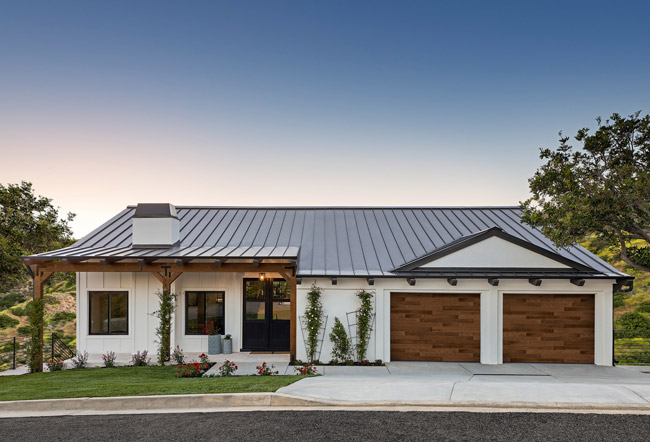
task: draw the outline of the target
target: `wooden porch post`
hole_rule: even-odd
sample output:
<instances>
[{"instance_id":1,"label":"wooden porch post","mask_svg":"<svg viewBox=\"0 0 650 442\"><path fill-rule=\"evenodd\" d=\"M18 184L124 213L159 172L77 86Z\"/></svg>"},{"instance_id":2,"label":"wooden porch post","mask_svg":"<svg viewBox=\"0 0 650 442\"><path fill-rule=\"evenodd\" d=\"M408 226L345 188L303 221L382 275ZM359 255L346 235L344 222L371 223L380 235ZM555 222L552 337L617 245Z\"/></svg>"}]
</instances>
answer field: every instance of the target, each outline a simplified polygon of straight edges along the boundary
<instances>
[{"instance_id":1,"label":"wooden porch post","mask_svg":"<svg viewBox=\"0 0 650 442\"><path fill-rule=\"evenodd\" d=\"M171 293L171 285L183 272L169 272L166 267L164 273L160 272L152 272L153 275L160 281L162 285L162 289L163 293ZM168 357L171 357L171 351L170 336L168 336L166 344Z\"/></svg>"},{"instance_id":2,"label":"wooden porch post","mask_svg":"<svg viewBox=\"0 0 650 442\"><path fill-rule=\"evenodd\" d=\"M297 319L297 278L295 274L295 267L290 275L287 271L279 271L280 274L285 280L289 284L289 288L291 297L290 312L290 361L293 362L296 360L297 340L297 326L299 325Z\"/></svg>"},{"instance_id":3,"label":"wooden porch post","mask_svg":"<svg viewBox=\"0 0 650 442\"><path fill-rule=\"evenodd\" d=\"M44 286L48 279L52 276L53 272L43 272L36 267L32 269L33 275L33 301L43 300L44 290ZM38 353L36 366L34 368L36 372L42 372L44 359L43 352L43 341L44 335L43 324L44 318L41 317L39 322L38 331L39 336L37 353Z\"/></svg>"},{"instance_id":4,"label":"wooden porch post","mask_svg":"<svg viewBox=\"0 0 650 442\"><path fill-rule=\"evenodd\" d=\"M290 324L291 328L290 333L290 361L294 362L296 358L296 353L297 325L298 327L297 318L297 280L295 276L290 279L290 292L292 297L291 302L291 317Z\"/></svg>"}]
</instances>

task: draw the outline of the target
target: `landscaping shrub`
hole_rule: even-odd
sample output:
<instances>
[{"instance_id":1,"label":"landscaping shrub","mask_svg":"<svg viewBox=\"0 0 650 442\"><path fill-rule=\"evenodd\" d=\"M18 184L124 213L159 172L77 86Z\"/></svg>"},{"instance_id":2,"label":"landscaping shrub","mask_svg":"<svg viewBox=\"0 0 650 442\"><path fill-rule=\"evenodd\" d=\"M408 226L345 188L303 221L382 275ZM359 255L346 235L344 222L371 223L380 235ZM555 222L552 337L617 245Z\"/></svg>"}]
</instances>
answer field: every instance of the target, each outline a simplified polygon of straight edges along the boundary
<instances>
[{"instance_id":1,"label":"landscaping shrub","mask_svg":"<svg viewBox=\"0 0 650 442\"><path fill-rule=\"evenodd\" d=\"M134 353L132 356L131 363L133 366L145 366L149 365L150 360L151 359L147 357L149 351L145 350L143 352L137 351L135 355Z\"/></svg>"},{"instance_id":2,"label":"landscaping shrub","mask_svg":"<svg viewBox=\"0 0 650 442\"><path fill-rule=\"evenodd\" d=\"M72 363L75 369L81 369L86 368L89 356L87 351L82 352L84 353L78 352L77 353L76 357L72 359Z\"/></svg>"},{"instance_id":3,"label":"landscaping shrub","mask_svg":"<svg viewBox=\"0 0 650 442\"><path fill-rule=\"evenodd\" d=\"M47 361L46 364L50 372L61 371L63 370L64 362L65 361L61 358L52 358Z\"/></svg>"},{"instance_id":4,"label":"landscaping shrub","mask_svg":"<svg viewBox=\"0 0 650 442\"><path fill-rule=\"evenodd\" d=\"M201 364L197 362L192 362L179 366L177 371L178 373L178 377L201 377L209 368L209 364Z\"/></svg>"},{"instance_id":5,"label":"landscaping shrub","mask_svg":"<svg viewBox=\"0 0 650 442\"><path fill-rule=\"evenodd\" d=\"M329 337L333 345L332 350L333 362L344 361L350 358L352 350L352 343L348 336L343 324L338 317L334 317L334 325L330 334Z\"/></svg>"},{"instance_id":6,"label":"landscaping shrub","mask_svg":"<svg viewBox=\"0 0 650 442\"><path fill-rule=\"evenodd\" d=\"M199 355L199 360L201 364L210 364L209 355L208 357L205 353L201 353L203 354Z\"/></svg>"},{"instance_id":7,"label":"landscaping shrub","mask_svg":"<svg viewBox=\"0 0 650 442\"><path fill-rule=\"evenodd\" d=\"M18 307L18 306L11 308L10 311L13 315L22 317L28 315L28 310L27 305L23 307Z\"/></svg>"},{"instance_id":8,"label":"landscaping shrub","mask_svg":"<svg viewBox=\"0 0 650 442\"><path fill-rule=\"evenodd\" d=\"M52 316L51 321L52 322L64 322L71 321L76 319L76 314L72 312L57 312Z\"/></svg>"},{"instance_id":9,"label":"landscaping shrub","mask_svg":"<svg viewBox=\"0 0 650 442\"><path fill-rule=\"evenodd\" d=\"M44 295L43 298L44 303L48 305L56 305L60 303L60 302L55 296L49 295Z\"/></svg>"},{"instance_id":10,"label":"landscaping shrub","mask_svg":"<svg viewBox=\"0 0 650 442\"><path fill-rule=\"evenodd\" d=\"M615 293L613 297L613 306L614 308L618 308L623 306L625 305L624 300L624 295L621 293Z\"/></svg>"},{"instance_id":11,"label":"landscaping shrub","mask_svg":"<svg viewBox=\"0 0 650 442\"><path fill-rule=\"evenodd\" d=\"M314 375L318 374L315 366L309 363L304 363L301 365L294 366L294 370L296 373L296 375Z\"/></svg>"},{"instance_id":12,"label":"landscaping shrub","mask_svg":"<svg viewBox=\"0 0 650 442\"><path fill-rule=\"evenodd\" d=\"M114 368L115 366L116 354L112 351L108 351L108 352L102 355L103 363L104 363L104 367L109 368Z\"/></svg>"},{"instance_id":13,"label":"landscaping shrub","mask_svg":"<svg viewBox=\"0 0 650 442\"><path fill-rule=\"evenodd\" d=\"M635 312L629 312L624 314L619 318L615 322L615 328L620 329L631 330L635 330L639 332L643 335L650 334L650 321L643 315L639 313Z\"/></svg>"},{"instance_id":14,"label":"landscaping shrub","mask_svg":"<svg viewBox=\"0 0 650 442\"><path fill-rule=\"evenodd\" d=\"M219 375L223 377L232 376L234 376L235 373L238 368L236 364L228 360L226 360L223 365L219 367Z\"/></svg>"},{"instance_id":15,"label":"landscaping shrub","mask_svg":"<svg viewBox=\"0 0 650 442\"><path fill-rule=\"evenodd\" d=\"M185 357L182 349L177 345L173 351L172 355L172 359L176 362L177 365L183 365L185 362Z\"/></svg>"},{"instance_id":16,"label":"landscaping shrub","mask_svg":"<svg viewBox=\"0 0 650 442\"><path fill-rule=\"evenodd\" d=\"M0 314L0 329L9 328L9 327L13 327L19 324L20 321L16 319L4 314Z\"/></svg>"},{"instance_id":17,"label":"landscaping shrub","mask_svg":"<svg viewBox=\"0 0 650 442\"><path fill-rule=\"evenodd\" d=\"M637 307L636 312L646 313L650 313L650 301L644 301Z\"/></svg>"},{"instance_id":18,"label":"landscaping shrub","mask_svg":"<svg viewBox=\"0 0 650 442\"><path fill-rule=\"evenodd\" d=\"M273 364L269 366L265 361L261 365L257 366L256 365L257 375L264 376L278 375L280 371L274 371L275 368Z\"/></svg>"},{"instance_id":19,"label":"landscaping shrub","mask_svg":"<svg viewBox=\"0 0 650 442\"><path fill-rule=\"evenodd\" d=\"M17 328L17 334L20 336L29 336L31 332L31 328L28 324L27 326L22 326Z\"/></svg>"},{"instance_id":20,"label":"landscaping shrub","mask_svg":"<svg viewBox=\"0 0 650 442\"><path fill-rule=\"evenodd\" d=\"M10 293L0 297L0 310L8 309L20 303L24 302L25 298L19 293Z\"/></svg>"}]
</instances>

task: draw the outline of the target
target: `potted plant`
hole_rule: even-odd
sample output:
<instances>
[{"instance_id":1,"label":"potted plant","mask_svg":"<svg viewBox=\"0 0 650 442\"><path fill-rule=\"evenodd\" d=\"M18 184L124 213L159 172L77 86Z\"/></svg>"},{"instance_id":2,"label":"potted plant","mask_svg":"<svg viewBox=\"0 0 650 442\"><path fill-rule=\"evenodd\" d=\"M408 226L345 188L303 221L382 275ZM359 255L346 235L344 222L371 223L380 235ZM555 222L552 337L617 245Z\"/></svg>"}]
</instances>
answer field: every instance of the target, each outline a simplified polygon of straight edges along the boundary
<instances>
[{"instance_id":1,"label":"potted plant","mask_svg":"<svg viewBox=\"0 0 650 442\"><path fill-rule=\"evenodd\" d=\"M208 321L206 328L206 333L208 336L208 354L221 354L221 337L219 334L219 329L214 323L214 321Z\"/></svg>"},{"instance_id":2,"label":"potted plant","mask_svg":"<svg viewBox=\"0 0 650 442\"><path fill-rule=\"evenodd\" d=\"M226 354L232 354L232 338L230 334L226 334L224 337L223 342L223 353Z\"/></svg>"}]
</instances>

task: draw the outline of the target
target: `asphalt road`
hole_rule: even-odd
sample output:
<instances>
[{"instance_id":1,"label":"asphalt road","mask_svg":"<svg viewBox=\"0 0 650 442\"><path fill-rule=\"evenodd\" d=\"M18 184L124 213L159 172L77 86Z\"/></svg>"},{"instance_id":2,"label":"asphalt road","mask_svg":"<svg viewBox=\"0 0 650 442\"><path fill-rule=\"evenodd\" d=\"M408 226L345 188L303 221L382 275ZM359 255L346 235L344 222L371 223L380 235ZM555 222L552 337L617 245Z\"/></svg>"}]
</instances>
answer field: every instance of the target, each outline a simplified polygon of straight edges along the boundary
<instances>
[{"instance_id":1,"label":"asphalt road","mask_svg":"<svg viewBox=\"0 0 650 442\"><path fill-rule=\"evenodd\" d=\"M264 441L287 440L295 442L310 441L362 440L377 441L414 440L431 441L596 441L650 441L650 415L563 414L551 413L478 413L456 412L417 412L279 411L275 412L238 412L136 415L79 416L0 419L0 441L167 441Z\"/></svg>"}]
</instances>

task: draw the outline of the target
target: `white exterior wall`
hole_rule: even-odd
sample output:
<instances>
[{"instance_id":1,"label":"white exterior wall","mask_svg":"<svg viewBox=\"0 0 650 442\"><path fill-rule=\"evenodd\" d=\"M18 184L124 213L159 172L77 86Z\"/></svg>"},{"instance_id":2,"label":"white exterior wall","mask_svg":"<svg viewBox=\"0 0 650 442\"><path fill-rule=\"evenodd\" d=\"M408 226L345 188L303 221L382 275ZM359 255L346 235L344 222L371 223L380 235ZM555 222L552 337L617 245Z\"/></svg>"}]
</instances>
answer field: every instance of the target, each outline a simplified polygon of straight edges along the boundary
<instances>
[{"instance_id":1,"label":"white exterior wall","mask_svg":"<svg viewBox=\"0 0 650 442\"><path fill-rule=\"evenodd\" d=\"M163 286L151 273L146 272L124 273L79 273L77 277L77 348L95 355L110 351L133 354L137 351L148 350L152 356L157 350L155 331L159 321L151 314L158 309L158 298L156 294ZM225 330L221 334L231 334L233 338L233 352L238 352L241 347L243 304L243 278L248 277L256 278L259 273L192 273L188 272L181 275L172 285L172 289L177 295L177 304L174 316L171 343L172 348L178 345L186 352L207 352L207 336L195 335L185 335L185 291L225 291ZM128 335L89 335L89 315L88 292L93 290L128 291Z\"/></svg>"},{"instance_id":2,"label":"white exterior wall","mask_svg":"<svg viewBox=\"0 0 650 442\"><path fill-rule=\"evenodd\" d=\"M573 285L567 280L544 280L540 287L531 286L527 280L500 280L499 286L493 287L484 279L459 279L457 286L451 286L444 280L432 280L418 279L415 286L409 286L404 278L375 279L375 285L369 286L365 279L338 279L338 285L333 286L329 278L304 278L298 287L297 310L299 317L304 313L307 294L313 282L323 289L322 301L328 320L320 359L328 362L331 358L331 343L328 337L337 315L347 328L346 313L356 310L359 304L355 294L357 290L364 289L376 293L374 300L376 319L369 346L368 359L390 361L390 292L476 293L481 295L481 362L485 364L502 364L502 317L503 295L509 293L528 294L562 294L585 293L595 295L595 364L600 365L611 365L613 344L612 331L613 302L612 297L612 281L587 280L583 288ZM150 273L80 273L78 277L77 294L77 344L79 349L94 353L113 351L117 353L132 353L146 349L152 354L156 352L155 333L157 319L151 315L158 307L156 293L162 286ZM241 347L243 296L243 277L257 277L257 274L203 273L184 273L174 282L173 289L178 295L172 339L172 347L178 344L186 352L207 352L207 336L185 336L185 290L225 291L225 333L233 335L233 351L238 352ZM89 290L125 290L129 292L129 334L125 336L88 336L88 294ZM301 329L297 323L297 358L305 360L306 356Z\"/></svg>"}]
</instances>

